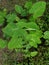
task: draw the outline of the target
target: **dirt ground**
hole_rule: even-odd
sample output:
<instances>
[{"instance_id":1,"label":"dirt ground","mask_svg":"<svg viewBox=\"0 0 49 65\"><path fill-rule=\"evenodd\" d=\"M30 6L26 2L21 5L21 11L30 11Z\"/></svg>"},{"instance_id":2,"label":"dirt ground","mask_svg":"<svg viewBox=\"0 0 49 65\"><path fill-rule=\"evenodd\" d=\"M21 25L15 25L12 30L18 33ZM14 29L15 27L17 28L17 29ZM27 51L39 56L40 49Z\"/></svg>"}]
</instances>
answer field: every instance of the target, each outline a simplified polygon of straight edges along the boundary
<instances>
[{"instance_id":1,"label":"dirt ground","mask_svg":"<svg viewBox=\"0 0 49 65\"><path fill-rule=\"evenodd\" d=\"M15 5L15 4L24 5L24 3L28 0L0 0L0 9L7 8L9 10L13 10Z\"/></svg>"}]
</instances>

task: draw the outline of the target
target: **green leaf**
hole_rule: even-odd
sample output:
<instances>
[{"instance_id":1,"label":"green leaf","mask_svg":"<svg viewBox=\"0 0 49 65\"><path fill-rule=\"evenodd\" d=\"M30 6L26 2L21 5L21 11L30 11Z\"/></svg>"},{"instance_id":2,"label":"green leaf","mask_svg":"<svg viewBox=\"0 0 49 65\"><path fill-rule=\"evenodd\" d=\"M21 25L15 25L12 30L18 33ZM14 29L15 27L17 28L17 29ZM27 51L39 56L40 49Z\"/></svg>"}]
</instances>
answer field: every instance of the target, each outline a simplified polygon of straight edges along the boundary
<instances>
[{"instance_id":1,"label":"green leaf","mask_svg":"<svg viewBox=\"0 0 49 65\"><path fill-rule=\"evenodd\" d=\"M44 34L44 38L47 39L49 39L49 31L46 31Z\"/></svg>"},{"instance_id":2,"label":"green leaf","mask_svg":"<svg viewBox=\"0 0 49 65\"><path fill-rule=\"evenodd\" d=\"M39 53L36 51L32 52L31 53L32 58L33 57L37 55Z\"/></svg>"},{"instance_id":3,"label":"green leaf","mask_svg":"<svg viewBox=\"0 0 49 65\"><path fill-rule=\"evenodd\" d=\"M21 29L25 27L26 27L26 23L24 22L18 22L17 24L16 22L17 28L21 28Z\"/></svg>"},{"instance_id":4,"label":"green leaf","mask_svg":"<svg viewBox=\"0 0 49 65\"><path fill-rule=\"evenodd\" d=\"M36 48L38 47L38 44L41 44L41 40L40 39L42 36L42 32L38 31L31 31L31 32L26 38L29 42L30 46L32 46Z\"/></svg>"},{"instance_id":5,"label":"green leaf","mask_svg":"<svg viewBox=\"0 0 49 65\"><path fill-rule=\"evenodd\" d=\"M26 28L26 30L39 30L39 26L34 22L28 22L28 24L26 20L20 20L17 24L16 22L17 28Z\"/></svg>"},{"instance_id":6,"label":"green leaf","mask_svg":"<svg viewBox=\"0 0 49 65\"><path fill-rule=\"evenodd\" d=\"M30 9L32 5L32 3L33 2L30 1L26 2L24 7L28 9Z\"/></svg>"},{"instance_id":7,"label":"green leaf","mask_svg":"<svg viewBox=\"0 0 49 65\"><path fill-rule=\"evenodd\" d=\"M46 6L46 2L40 1L38 2L37 2L34 4L33 5L29 11L30 14L33 14L33 17L36 18L42 16L45 10Z\"/></svg>"},{"instance_id":8,"label":"green leaf","mask_svg":"<svg viewBox=\"0 0 49 65\"><path fill-rule=\"evenodd\" d=\"M36 48L39 46L37 45L41 43L40 37L39 39L37 36L36 36L32 36L29 43L30 45Z\"/></svg>"},{"instance_id":9,"label":"green leaf","mask_svg":"<svg viewBox=\"0 0 49 65\"><path fill-rule=\"evenodd\" d=\"M7 22L14 22L15 21L17 16L15 15L17 14L11 13L13 14L9 14L6 16Z\"/></svg>"},{"instance_id":10,"label":"green leaf","mask_svg":"<svg viewBox=\"0 0 49 65\"><path fill-rule=\"evenodd\" d=\"M18 29L14 32L16 37L17 36L17 37L20 37L25 39L25 37L27 36L27 32L24 29L21 29L20 28ZM25 36L26 35L26 36Z\"/></svg>"},{"instance_id":11,"label":"green leaf","mask_svg":"<svg viewBox=\"0 0 49 65\"><path fill-rule=\"evenodd\" d=\"M20 38L18 39L15 35L8 44L8 48L11 49L17 49L22 48L22 39Z\"/></svg>"},{"instance_id":12,"label":"green leaf","mask_svg":"<svg viewBox=\"0 0 49 65\"><path fill-rule=\"evenodd\" d=\"M27 24L27 28L32 28L32 30L39 30L39 26L34 22L28 22Z\"/></svg>"},{"instance_id":13,"label":"green leaf","mask_svg":"<svg viewBox=\"0 0 49 65\"><path fill-rule=\"evenodd\" d=\"M27 14L26 10L21 7L22 6L16 5L15 4L15 9L18 14L21 14L21 16L26 16Z\"/></svg>"},{"instance_id":14,"label":"green leaf","mask_svg":"<svg viewBox=\"0 0 49 65\"><path fill-rule=\"evenodd\" d=\"M2 30L4 34L10 36L11 38L17 28L16 27L15 23L8 23L8 25L4 28Z\"/></svg>"},{"instance_id":15,"label":"green leaf","mask_svg":"<svg viewBox=\"0 0 49 65\"><path fill-rule=\"evenodd\" d=\"M25 38L25 34L27 37L27 35L26 31L22 29L17 29L19 30L15 31L10 42L9 41L8 47L9 49L22 48L23 46L24 41L23 41Z\"/></svg>"},{"instance_id":16,"label":"green leaf","mask_svg":"<svg viewBox=\"0 0 49 65\"><path fill-rule=\"evenodd\" d=\"M7 42L4 40L0 39L0 48L5 48L7 46Z\"/></svg>"},{"instance_id":17,"label":"green leaf","mask_svg":"<svg viewBox=\"0 0 49 65\"><path fill-rule=\"evenodd\" d=\"M35 31L31 31L30 34L34 35L34 34L39 38L43 37L43 32L41 30L37 30Z\"/></svg>"},{"instance_id":18,"label":"green leaf","mask_svg":"<svg viewBox=\"0 0 49 65\"><path fill-rule=\"evenodd\" d=\"M15 5L15 11L20 14L22 13L23 9L21 6L17 5Z\"/></svg>"}]
</instances>

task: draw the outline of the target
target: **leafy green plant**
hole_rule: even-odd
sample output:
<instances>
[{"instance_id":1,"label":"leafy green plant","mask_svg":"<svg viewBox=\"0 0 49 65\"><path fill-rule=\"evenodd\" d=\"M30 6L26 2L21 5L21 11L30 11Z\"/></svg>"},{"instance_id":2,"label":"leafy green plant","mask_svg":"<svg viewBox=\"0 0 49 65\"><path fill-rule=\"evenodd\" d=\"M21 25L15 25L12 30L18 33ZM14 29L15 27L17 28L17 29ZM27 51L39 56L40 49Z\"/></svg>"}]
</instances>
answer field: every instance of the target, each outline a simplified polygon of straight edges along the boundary
<instances>
[{"instance_id":1,"label":"leafy green plant","mask_svg":"<svg viewBox=\"0 0 49 65\"><path fill-rule=\"evenodd\" d=\"M29 11L30 14L33 14L33 17L36 18L42 16L44 11L45 11L45 9L46 3L44 2L39 2L35 4L34 4L30 10ZM36 9L36 10L35 11L35 9Z\"/></svg>"},{"instance_id":2,"label":"leafy green plant","mask_svg":"<svg viewBox=\"0 0 49 65\"><path fill-rule=\"evenodd\" d=\"M29 49L32 47L37 48L39 43L40 45L41 43L40 37L41 39L43 35L42 33L43 33L40 29L37 23L36 24L36 20L37 18L42 16L44 12L46 7L46 3L42 1L39 2L36 2L36 3L32 5L32 2L27 2L24 7L23 9L21 6L17 5L15 7L15 12L14 13L10 13L6 15L4 19L6 18L7 25L2 29L3 32L6 38L9 37L9 42L7 43L8 49L12 50L15 49L17 51L19 51L19 48L23 53L27 54L23 56L32 57L33 57L37 55L38 53L39 52L35 51L30 52ZM4 47L3 48L6 46L3 44L7 44L1 41L0 43L1 45L0 47L2 48L2 42Z\"/></svg>"}]
</instances>

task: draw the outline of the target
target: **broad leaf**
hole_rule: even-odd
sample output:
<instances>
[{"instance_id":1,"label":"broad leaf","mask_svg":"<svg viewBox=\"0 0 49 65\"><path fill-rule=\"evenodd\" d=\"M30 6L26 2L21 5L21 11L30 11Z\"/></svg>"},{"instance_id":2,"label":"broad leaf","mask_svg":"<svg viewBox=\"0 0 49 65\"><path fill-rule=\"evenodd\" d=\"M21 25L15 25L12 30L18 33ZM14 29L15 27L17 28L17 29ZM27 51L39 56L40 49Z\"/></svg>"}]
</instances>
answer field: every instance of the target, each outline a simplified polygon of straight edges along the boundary
<instances>
[{"instance_id":1,"label":"broad leaf","mask_svg":"<svg viewBox=\"0 0 49 65\"><path fill-rule=\"evenodd\" d=\"M23 9L21 6L17 5L15 5L15 11L20 14L22 13Z\"/></svg>"},{"instance_id":2,"label":"broad leaf","mask_svg":"<svg viewBox=\"0 0 49 65\"><path fill-rule=\"evenodd\" d=\"M17 49L22 48L22 39L20 37L19 40L16 36L12 38L8 45L8 48L11 49Z\"/></svg>"},{"instance_id":3,"label":"broad leaf","mask_svg":"<svg viewBox=\"0 0 49 65\"><path fill-rule=\"evenodd\" d=\"M18 29L19 28L25 28L27 30L39 30L39 26L34 22L28 22L28 23L24 20L25 21L21 20L20 22L16 23Z\"/></svg>"},{"instance_id":4,"label":"broad leaf","mask_svg":"<svg viewBox=\"0 0 49 65\"><path fill-rule=\"evenodd\" d=\"M14 33L16 34L13 34L12 38L8 45L9 50L10 49L21 48L22 48L23 44L23 39L25 39L25 34L27 37L27 35L26 31L25 31L21 29L18 30Z\"/></svg>"},{"instance_id":5,"label":"broad leaf","mask_svg":"<svg viewBox=\"0 0 49 65\"><path fill-rule=\"evenodd\" d=\"M27 24L27 28L32 28L32 30L39 30L39 26L34 22L28 22Z\"/></svg>"},{"instance_id":6,"label":"broad leaf","mask_svg":"<svg viewBox=\"0 0 49 65\"><path fill-rule=\"evenodd\" d=\"M46 2L40 1L38 2L37 2L34 4L33 5L29 11L30 14L33 14L33 17L36 18L42 16L45 10L46 6Z\"/></svg>"},{"instance_id":7,"label":"broad leaf","mask_svg":"<svg viewBox=\"0 0 49 65\"><path fill-rule=\"evenodd\" d=\"M16 29L16 25L13 23L9 23L6 27L2 29L2 30L4 34L10 36L11 37L14 33Z\"/></svg>"}]
</instances>

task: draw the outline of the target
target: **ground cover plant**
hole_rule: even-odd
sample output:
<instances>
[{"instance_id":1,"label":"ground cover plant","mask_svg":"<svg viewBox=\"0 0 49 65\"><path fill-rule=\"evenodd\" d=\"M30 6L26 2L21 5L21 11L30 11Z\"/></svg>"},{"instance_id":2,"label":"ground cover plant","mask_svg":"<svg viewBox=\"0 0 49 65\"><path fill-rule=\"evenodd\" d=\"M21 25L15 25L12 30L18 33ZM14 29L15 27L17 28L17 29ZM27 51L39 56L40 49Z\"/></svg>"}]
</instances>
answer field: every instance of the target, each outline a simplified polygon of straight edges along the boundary
<instances>
[{"instance_id":1,"label":"ground cover plant","mask_svg":"<svg viewBox=\"0 0 49 65\"><path fill-rule=\"evenodd\" d=\"M39 23L38 23L40 19L40 21L41 22L40 18L41 20L40 16L41 17L44 13L46 9L46 2L42 1L37 2L33 4L32 3L30 0L29 2L25 2L27 3L23 6L25 7L23 7L19 5L15 5L15 9L14 7L15 11L13 12L9 12L9 14L5 8L3 11L0 11L0 26L3 26L2 30L3 34L3 39L0 38L0 48L2 49L7 47L9 50L13 51L13 50L17 52L17 53L20 52L22 54L23 60L29 58L27 59L31 59L33 57L38 55L38 51L33 49L37 49L39 47L37 46L42 44L42 39L41 41L42 38L46 40L46 42L49 42L49 30L44 31L46 30L43 31L40 26L41 26L40 23ZM23 63L21 65L23 64L28 65L24 63ZM17 63L13 64L15 65ZM34 63L30 64L33 65L33 64Z\"/></svg>"}]
</instances>

